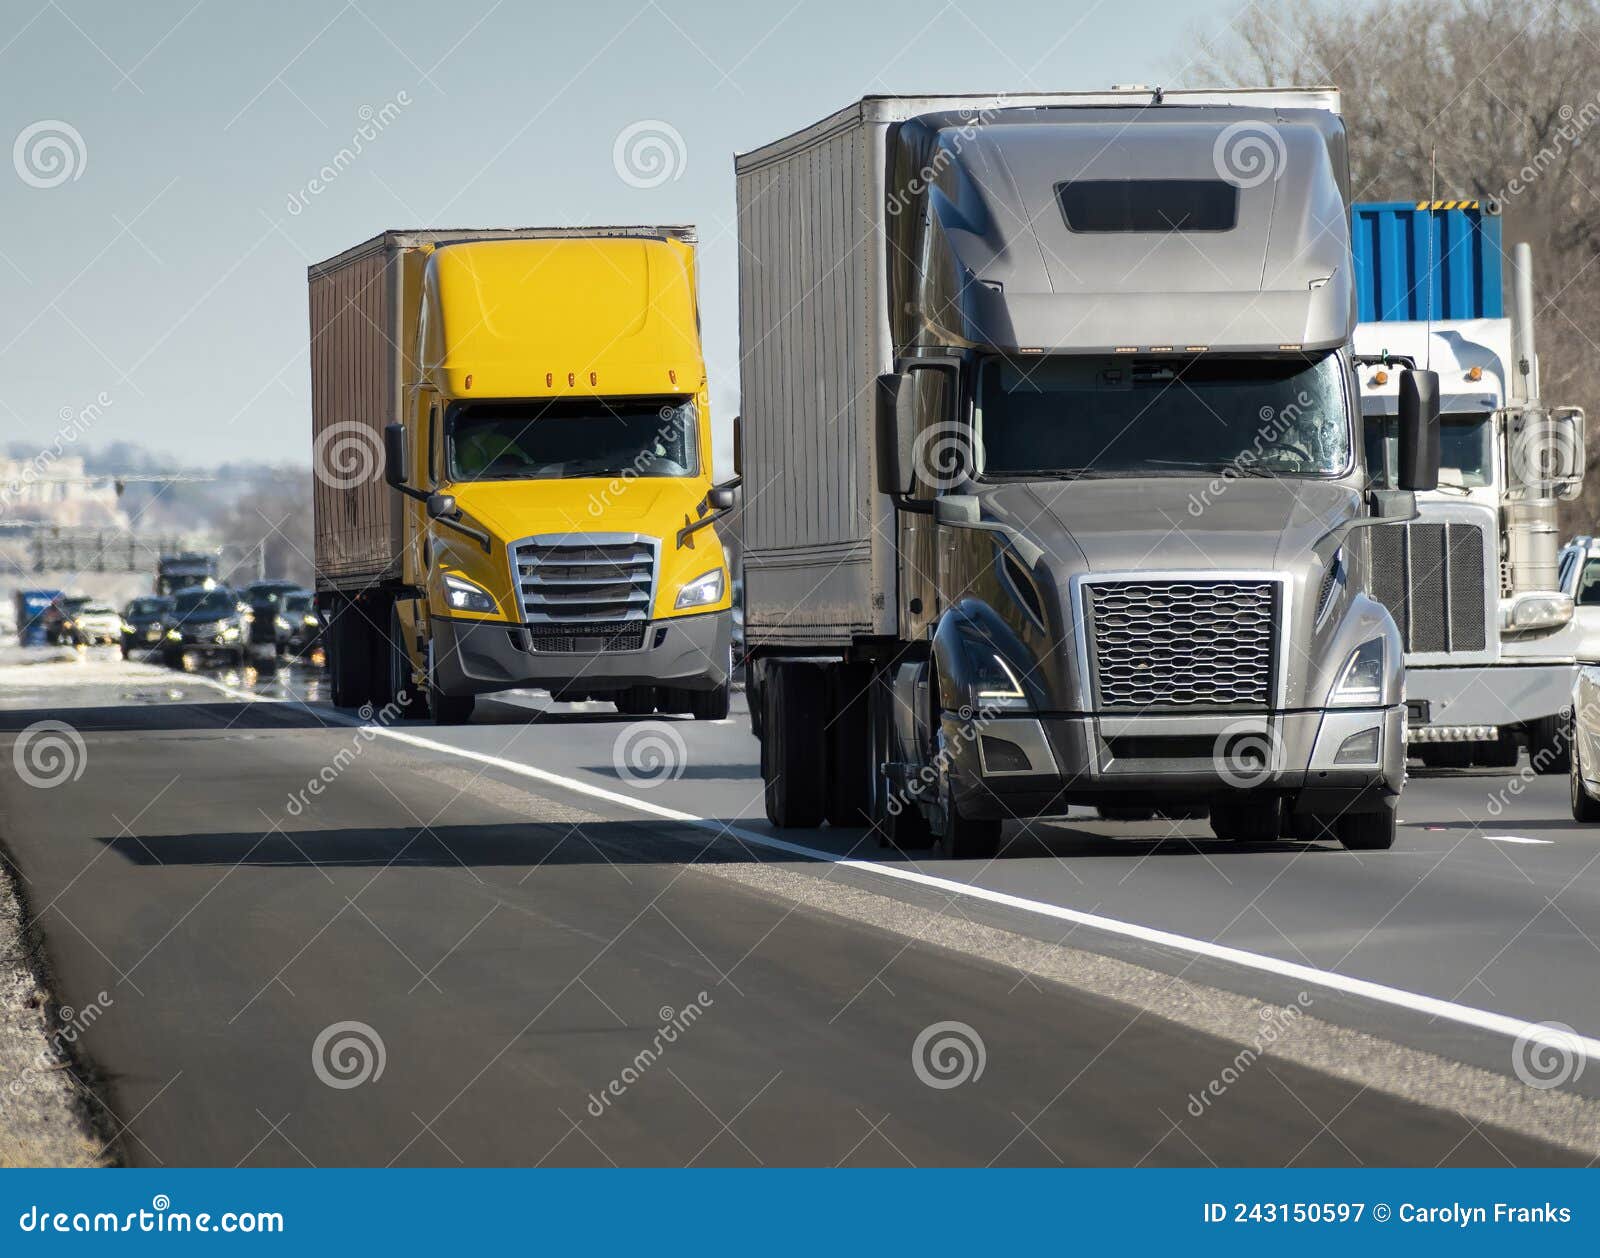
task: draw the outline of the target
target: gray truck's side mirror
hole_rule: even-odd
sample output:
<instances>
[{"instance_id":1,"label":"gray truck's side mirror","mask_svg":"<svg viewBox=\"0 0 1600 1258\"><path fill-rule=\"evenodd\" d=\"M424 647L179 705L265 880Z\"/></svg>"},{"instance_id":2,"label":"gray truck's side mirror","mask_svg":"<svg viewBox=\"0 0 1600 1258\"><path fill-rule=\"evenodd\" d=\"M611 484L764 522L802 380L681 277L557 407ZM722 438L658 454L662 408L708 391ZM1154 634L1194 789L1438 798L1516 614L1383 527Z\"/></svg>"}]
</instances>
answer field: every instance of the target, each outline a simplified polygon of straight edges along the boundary
<instances>
[{"instance_id":1,"label":"gray truck's side mirror","mask_svg":"<svg viewBox=\"0 0 1600 1258\"><path fill-rule=\"evenodd\" d=\"M898 499L902 508L908 505L904 500L915 489L915 442L920 432L950 419L949 393L954 374L945 366L929 364L900 373L879 375L876 399L875 428L879 491Z\"/></svg>"},{"instance_id":2,"label":"gray truck's side mirror","mask_svg":"<svg viewBox=\"0 0 1600 1258\"><path fill-rule=\"evenodd\" d=\"M1431 491L1438 487L1440 459L1440 380L1437 372L1413 368L1402 372L1399 381L1398 410L1399 421L1398 444L1398 489L1410 491Z\"/></svg>"},{"instance_id":3,"label":"gray truck's side mirror","mask_svg":"<svg viewBox=\"0 0 1600 1258\"><path fill-rule=\"evenodd\" d=\"M404 487L409 481L409 460L404 426L399 423L390 423L384 427L385 477L388 484L398 489Z\"/></svg>"}]
</instances>

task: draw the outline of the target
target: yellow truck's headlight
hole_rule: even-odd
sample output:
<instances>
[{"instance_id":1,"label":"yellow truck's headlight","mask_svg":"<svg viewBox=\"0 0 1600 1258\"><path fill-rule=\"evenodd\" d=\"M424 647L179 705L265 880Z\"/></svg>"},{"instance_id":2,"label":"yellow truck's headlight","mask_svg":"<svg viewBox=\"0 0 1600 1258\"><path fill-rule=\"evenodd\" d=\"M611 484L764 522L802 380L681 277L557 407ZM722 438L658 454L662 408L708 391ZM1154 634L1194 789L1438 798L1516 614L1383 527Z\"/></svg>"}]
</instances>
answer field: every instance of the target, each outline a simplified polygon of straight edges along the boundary
<instances>
[{"instance_id":1,"label":"yellow truck's headlight","mask_svg":"<svg viewBox=\"0 0 1600 1258\"><path fill-rule=\"evenodd\" d=\"M675 602L676 609L713 605L722 599L724 586L724 574L720 568L704 574L685 584L680 591Z\"/></svg>"},{"instance_id":2,"label":"yellow truck's headlight","mask_svg":"<svg viewBox=\"0 0 1600 1258\"><path fill-rule=\"evenodd\" d=\"M492 613L498 610L495 601L483 588L461 577L447 573L443 578L446 600L452 610Z\"/></svg>"}]
</instances>

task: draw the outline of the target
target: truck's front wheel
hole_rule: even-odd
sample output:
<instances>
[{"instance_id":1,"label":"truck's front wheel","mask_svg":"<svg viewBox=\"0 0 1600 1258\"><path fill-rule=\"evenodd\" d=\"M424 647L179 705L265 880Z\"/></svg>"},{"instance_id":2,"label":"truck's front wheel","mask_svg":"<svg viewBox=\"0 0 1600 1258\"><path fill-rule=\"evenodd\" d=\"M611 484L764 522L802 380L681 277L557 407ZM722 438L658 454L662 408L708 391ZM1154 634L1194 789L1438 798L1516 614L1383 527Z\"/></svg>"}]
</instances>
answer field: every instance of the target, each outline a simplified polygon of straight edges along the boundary
<instances>
[{"instance_id":1,"label":"truck's front wheel","mask_svg":"<svg viewBox=\"0 0 1600 1258\"><path fill-rule=\"evenodd\" d=\"M1210 808L1210 824L1216 837L1225 841L1244 842L1269 842L1280 838L1283 826L1283 802L1275 796L1213 802Z\"/></svg>"},{"instance_id":2,"label":"truck's front wheel","mask_svg":"<svg viewBox=\"0 0 1600 1258\"><path fill-rule=\"evenodd\" d=\"M1394 842L1396 830L1396 812L1391 804L1376 812L1342 815L1334 823L1335 832L1342 846L1351 851L1373 851L1390 849Z\"/></svg>"}]
</instances>

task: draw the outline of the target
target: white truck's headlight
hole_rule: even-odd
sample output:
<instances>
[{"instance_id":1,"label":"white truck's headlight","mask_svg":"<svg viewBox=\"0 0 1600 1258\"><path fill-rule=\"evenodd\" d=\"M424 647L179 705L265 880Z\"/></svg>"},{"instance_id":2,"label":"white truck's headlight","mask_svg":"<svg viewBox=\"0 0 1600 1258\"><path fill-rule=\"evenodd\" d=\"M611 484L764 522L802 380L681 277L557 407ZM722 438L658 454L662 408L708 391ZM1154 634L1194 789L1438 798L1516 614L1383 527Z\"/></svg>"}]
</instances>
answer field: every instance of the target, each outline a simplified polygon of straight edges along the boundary
<instances>
[{"instance_id":1,"label":"white truck's headlight","mask_svg":"<svg viewBox=\"0 0 1600 1258\"><path fill-rule=\"evenodd\" d=\"M719 568L695 578L682 587L675 601L675 608L680 609L712 605L722 600L724 586L724 572Z\"/></svg>"},{"instance_id":2,"label":"white truck's headlight","mask_svg":"<svg viewBox=\"0 0 1600 1258\"><path fill-rule=\"evenodd\" d=\"M1568 623L1573 617L1573 600L1567 593L1525 593L1502 605L1501 618L1502 628L1512 632L1557 628Z\"/></svg>"},{"instance_id":3,"label":"white truck's headlight","mask_svg":"<svg viewBox=\"0 0 1600 1258\"><path fill-rule=\"evenodd\" d=\"M1385 648L1383 638L1376 638L1363 643L1351 652L1330 695L1330 706L1376 706L1382 704L1385 670Z\"/></svg>"},{"instance_id":4,"label":"white truck's headlight","mask_svg":"<svg viewBox=\"0 0 1600 1258\"><path fill-rule=\"evenodd\" d=\"M447 573L443 578L446 600L452 610L492 613L497 610L495 601L483 588L461 577Z\"/></svg>"}]
</instances>

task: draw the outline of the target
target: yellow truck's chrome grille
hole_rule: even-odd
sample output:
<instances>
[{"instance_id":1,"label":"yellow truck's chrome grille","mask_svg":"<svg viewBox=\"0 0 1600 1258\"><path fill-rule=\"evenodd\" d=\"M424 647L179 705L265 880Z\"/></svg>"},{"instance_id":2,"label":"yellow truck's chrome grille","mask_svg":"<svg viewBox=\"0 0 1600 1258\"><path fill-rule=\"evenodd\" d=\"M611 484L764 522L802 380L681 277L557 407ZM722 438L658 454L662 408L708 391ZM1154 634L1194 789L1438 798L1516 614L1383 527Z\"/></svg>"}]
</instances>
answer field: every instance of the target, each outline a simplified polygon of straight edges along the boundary
<instances>
[{"instance_id":1,"label":"yellow truck's chrome grille","mask_svg":"<svg viewBox=\"0 0 1600 1258\"><path fill-rule=\"evenodd\" d=\"M1099 708L1148 710L1214 708L1267 708L1271 700L1275 657L1278 583L1271 580L1128 580L1089 584L1095 688Z\"/></svg>"},{"instance_id":2,"label":"yellow truck's chrome grille","mask_svg":"<svg viewBox=\"0 0 1600 1258\"><path fill-rule=\"evenodd\" d=\"M649 620L655 583L657 544L654 538L607 534L525 539L512 546L512 567L524 620L528 625L592 626L612 632L615 623Z\"/></svg>"}]
</instances>

